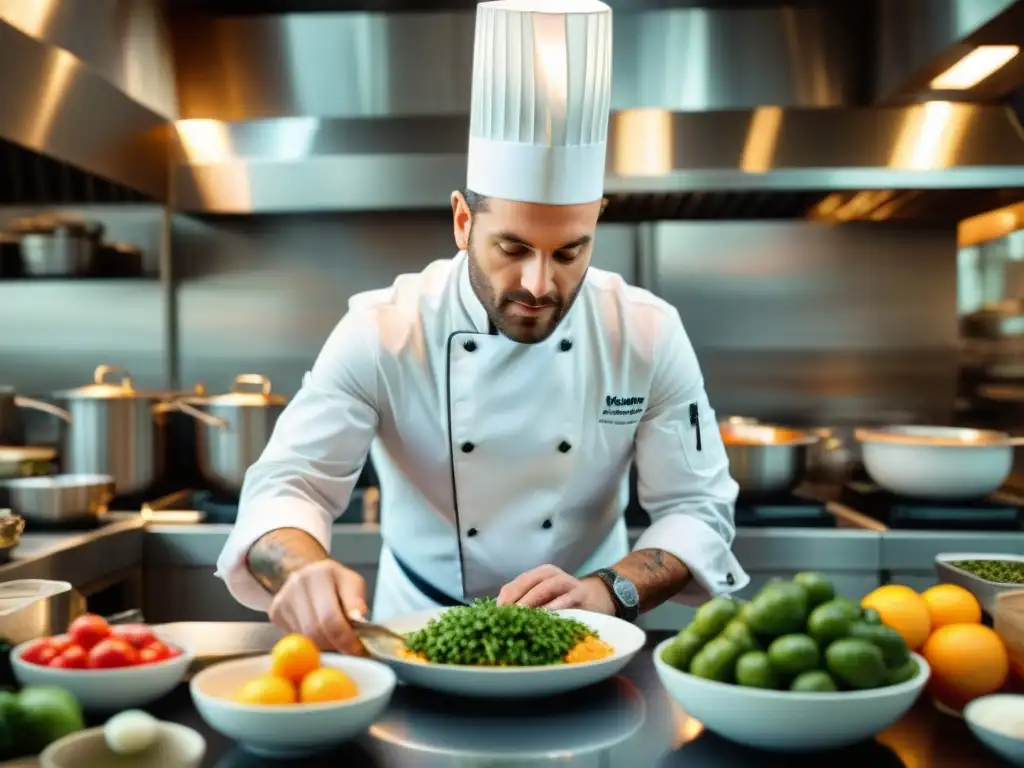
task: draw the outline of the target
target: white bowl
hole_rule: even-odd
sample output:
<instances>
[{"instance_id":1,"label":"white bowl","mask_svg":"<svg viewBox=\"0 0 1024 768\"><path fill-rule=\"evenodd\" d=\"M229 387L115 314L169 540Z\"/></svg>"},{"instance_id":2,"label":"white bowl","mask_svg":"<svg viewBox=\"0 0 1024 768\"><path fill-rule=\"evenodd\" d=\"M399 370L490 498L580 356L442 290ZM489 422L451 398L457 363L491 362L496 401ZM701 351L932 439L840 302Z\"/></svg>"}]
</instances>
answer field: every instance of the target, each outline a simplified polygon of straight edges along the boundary
<instances>
[{"instance_id":1,"label":"white bowl","mask_svg":"<svg viewBox=\"0 0 1024 768\"><path fill-rule=\"evenodd\" d=\"M861 444L862 458L867 473L880 487L898 495L911 498L950 501L982 498L999 488L1011 473L1014 456L1014 440L1007 433L949 427L909 425L857 430L856 437Z\"/></svg>"},{"instance_id":2,"label":"white bowl","mask_svg":"<svg viewBox=\"0 0 1024 768\"><path fill-rule=\"evenodd\" d=\"M360 693L352 699L336 702L266 706L242 704L233 700L239 689L248 681L270 670L272 658L268 655L219 663L202 671L191 680L190 688L193 700L200 715L215 730L240 743L251 752L261 756L280 757L300 756L332 748L364 732L387 707L397 681L394 672L386 666L372 660L334 654L321 654L321 665L340 669L354 681Z\"/></svg>"},{"instance_id":3,"label":"white bowl","mask_svg":"<svg viewBox=\"0 0 1024 768\"><path fill-rule=\"evenodd\" d=\"M606 658L589 662L531 667L486 667L462 665L431 664L400 659L390 656L374 655L392 667L402 682L444 693L482 698L529 698L556 695L598 683L615 675L629 663L646 642L645 632L634 625L611 616L579 610L561 610L558 615L578 620L594 629L602 639L614 648L614 653ZM386 627L401 634L418 630L448 609L440 608L406 615L383 622Z\"/></svg>"},{"instance_id":4,"label":"white bowl","mask_svg":"<svg viewBox=\"0 0 1024 768\"><path fill-rule=\"evenodd\" d=\"M914 704L929 679L930 669L926 661L914 653L920 671L912 680L896 685L872 690L817 693L765 690L706 680L675 669L661 660L663 649L675 638L671 638L657 645L654 656L657 673L670 696L690 715L698 720L710 731L730 740L753 748L776 751L801 752L841 748L871 738L900 719Z\"/></svg>"},{"instance_id":5,"label":"white bowl","mask_svg":"<svg viewBox=\"0 0 1024 768\"><path fill-rule=\"evenodd\" d=\"M40 768L79 768L84 765L93 768L104 768L129 765L133 768L199 768L206 751L205 739L195 730L179 724L160 722L157 727L157 741L142 753L126 757L116 755L109 748L105 740L103 727L93 728L68 735L49 745L39 756Z\"/></svg>"},{"instance_id":6,"label":"white bowl","mask_svg":"<svg viewBox=\"0 0 1024 768\"><path fill-rule=\"evenodd\" d=\"M991 723L997 721L1005 722L1006 716L1005 708L1012 706L1015 713L1021 713L1016 722L1024 722L1024 696L1012 694L992 694L973 700L963 709L963 717L972 733L988 748L1015 766L1024 766L1024 731L1018 730L1022 735L1014 736L1000 730L992 729Z\"/></svg>"},{"instance_id":7,"label":"white bowl","mask_svg":"<svg viewBox=\"0 0 1024 768\"><path fill-rule=\"evenodd\" d=\"M155 663L114 669L71 669L46 667L23 661L22 655L26 648L36 641L29 641L15 647L10 655L14 676L22 686L37 685L54 685L64 688L76 698L86 711L108 712L144 706L170 693L185 679L191 660L191 654L184 650L179 656Z\"/></svg>"}]
</instances>

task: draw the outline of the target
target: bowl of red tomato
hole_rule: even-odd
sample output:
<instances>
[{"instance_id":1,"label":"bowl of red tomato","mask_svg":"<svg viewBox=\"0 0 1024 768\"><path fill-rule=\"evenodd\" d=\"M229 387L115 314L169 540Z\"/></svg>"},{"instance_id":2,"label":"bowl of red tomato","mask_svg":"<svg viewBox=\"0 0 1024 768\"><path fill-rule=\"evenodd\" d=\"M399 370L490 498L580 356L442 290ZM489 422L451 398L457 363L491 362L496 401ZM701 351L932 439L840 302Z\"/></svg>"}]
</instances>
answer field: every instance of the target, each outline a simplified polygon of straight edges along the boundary
<instances>
[{"instance_id":1,"label":"bowl of red tomato","mask_svg":"<svg viewBox=\"0 0 1024 768\"><path fill-rule=\"evenodd\" d=\"M101 616L86 614L75 620L65 634L28 641L17 646L11 651L11 663L15 678L22 685L54 685L66 689L89 711L110 711L143 706L169 693L185 679L192 656L185 650L163 642L151 628L142 624L109 625Z\"/></svg>"}]
</instances>

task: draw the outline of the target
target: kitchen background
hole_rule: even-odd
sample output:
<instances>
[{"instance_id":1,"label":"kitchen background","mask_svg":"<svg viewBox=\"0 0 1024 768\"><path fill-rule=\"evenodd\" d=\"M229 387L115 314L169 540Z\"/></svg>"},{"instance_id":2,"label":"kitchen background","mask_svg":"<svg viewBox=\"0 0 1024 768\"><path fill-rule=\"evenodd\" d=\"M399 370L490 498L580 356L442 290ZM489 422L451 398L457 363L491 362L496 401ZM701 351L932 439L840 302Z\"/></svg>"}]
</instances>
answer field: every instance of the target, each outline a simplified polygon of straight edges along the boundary
<instances>
[{"instance_id":1,"label":"kitchen background","mask_svg":"<svg viewBox=\"0 0 1024 768\"><path fill-rule=\"evenodd\" d=\"M336 0L136 0L0 0L0 357L0 383L40 399L89 383L100 363L128 370L140 391L225 393L239 373L264 374L283 397L291 396L352 295L454 254L448 196L464 179L475 3ZM718 414L828 430L847 439L854 425L906 423L1024 428L1024 267L1024 56L1011 57L973 80L949 82L945 72L972 49L997 57L1024 43L1024 2L942 0L753 2L749 0L617 1L613 100L606 188L611 202L598 233L594 261L676 305L695 346ZM211 526L202 542L186 529L147 531L147 568L157 568L163 617L247 615L207 591L220 534ZM930 579L936 540L883 568L880 545L857 532L842 541L846 593L864 592L888 570ZM15 273L38 268L24 242L56 243L68 219L102 226L102 264L47 275ZM837 560L827 545L747 530L736 545L756 577ZM170 442L171 474L160 490L197 487L194 435ZM25 411L29 444L59 443L69 428L47 414ZM380 539L335 554L372 574Z\"/></svg>"}]
</instances>

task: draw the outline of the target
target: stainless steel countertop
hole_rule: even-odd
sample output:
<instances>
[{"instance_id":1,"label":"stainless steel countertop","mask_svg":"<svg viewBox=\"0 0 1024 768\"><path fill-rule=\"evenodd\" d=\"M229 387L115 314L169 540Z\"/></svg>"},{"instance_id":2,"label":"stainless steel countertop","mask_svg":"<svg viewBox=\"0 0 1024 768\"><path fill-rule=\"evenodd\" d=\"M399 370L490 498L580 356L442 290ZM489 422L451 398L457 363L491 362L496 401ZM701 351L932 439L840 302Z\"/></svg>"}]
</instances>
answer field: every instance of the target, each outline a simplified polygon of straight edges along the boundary
<instances>
[{"instance_id":1,"label":"stainless steel countertop","mask_svg":"<svg viewBox=\"0 0 1024 768\"><path fill-rule=\"evenodd\" d=\"M209 742L204 768L322 767L344 765L350 768L449 768L453 766L499 766L597 768L636 768L682 766L686 768L736 768L758 764L769 766L837 765L879 768L910 766L917 768L996 768L1000 763L988 755L960 722L939 714L926 701L877 740L833 754L814 755L800 760L740 748L706 732L671 701L656 676L651 657L652 646L667 634L650 632L648 646L619 676L605 683L571 695L540 701L513 703L459 699L400 686L387 712L372 726L368 734L321 758L267 762L252 756L208 728L196 714L185 686L150 709L156 716L197 728ZM224 651L263 650L275 635L253 624L227 638L224 624L179 625L179 633L192 636L199 645Z\"/></svg>"},{"instance_id":2,"label":"stainless steel countertop","mask_svg":"<svg viewBox=\"0 0 1024 768\"><path fill-rule=\"evenodd\" d=\"M0 580L19 578L48 578L65 580L78 584L138 564L180 567L213 567L232 526L223 524L148 524L139 516L123 515L105 526L91 531L25 533L10 562L0 567ZM948 550L1017 553L1024 552L1024 534L1002 532L878 531L857 529L739 528L733 550L748 569L757 570L778 567L779 562L791 562L797 568L880 570L931 570L935 553ZM340 524L333 526L332 555L353 566L375 565L381 548L380 526L373 524ZM635 542L643 530L630 528L630 539Z\"/></svg>"}]
</instances>

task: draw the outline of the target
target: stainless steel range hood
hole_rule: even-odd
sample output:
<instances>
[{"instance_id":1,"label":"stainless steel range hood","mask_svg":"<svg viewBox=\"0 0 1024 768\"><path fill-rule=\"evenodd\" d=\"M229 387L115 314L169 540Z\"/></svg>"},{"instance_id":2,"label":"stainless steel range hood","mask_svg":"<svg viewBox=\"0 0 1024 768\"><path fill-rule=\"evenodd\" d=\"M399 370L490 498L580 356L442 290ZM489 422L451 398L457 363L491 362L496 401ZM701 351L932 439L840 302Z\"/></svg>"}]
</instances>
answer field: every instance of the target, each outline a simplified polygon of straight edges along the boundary
<instances>
[{"instance_id":1,"label":"stainless steel range hood","mask_svg":"<svg viewBox=\"0 0 1024 768\"><path fill-rule=\"evenodd\" d=\"M99 199L132 199L138 195L165 201L168 193L167 149L172 121L177 115L169 41L160 0L134 0L130 3L94 0L0 0L0 159L5 166L0 183L0 201L17 203L57 201L76 188ZM61 187L46 200L37 200L39 190Z\"/></svg>"},{"instance_id":2,"label":"stainless steel range hood","mask_svg":"<svg viewBox=\"0 0 1024 768\"><path fill-rule=\"evenodd\" d=\"M1004 108L937 102L911 107L819 110L768 108L700 113L636 110L618 112L612 115L607 177L613 208L632 211L631 217L696 216L698 193L795 193L792 197L756 204L756 196L733 199L740 216L798 215L831 192L874 190L893 193L870 208L847 209L847 213L885 218L901 216L896 191L914 191L919 210L923 191L941 191L960 200L957 206L934 208L943 215L967 216L1007 202L1008 191L1023 186L1024 140L1012 114ZM174 206L187 211L214 213L257 213L332 210L428 209L446 207L450 192L464 185L467 120L463 117L341 119L289 118L226 123L202 120L179 121L173 163ZM727 215L711 209L705 215Z\"/></svg>"},{"instance_id":3,"label":"stainless steel range hood","mask_svg":"<svg viewBox=\"0 0 1024 768\"><path fill-rule=\"evenodd\" d=\"M871 76L884 49L871 44L884 21L890 44L908 24L897 13L875 14L868 3L810 3L772 9L722 1L713 8L650 9L617 13L612 118L607 177L611 216L630 218L816 216L820 218L963 217L1013 200L1023 186L1024 140L1013 113L997 104L876 104L889 92L906 93L920 67L888 67L884 87ZM316 211L445 208L451 191L464 185L474 19L470 12L401 13L320 13L277 15L190 16L176 26L174 38L180 112L172 148L173 205L187 211L229 214ZM954 28L965 35L1002 15L994 0L977 0L993 13ZM936 0L933 6L956 6L955 0ZM193 0L192 10L214 0Z\"/></svg>"}]
</instances>

